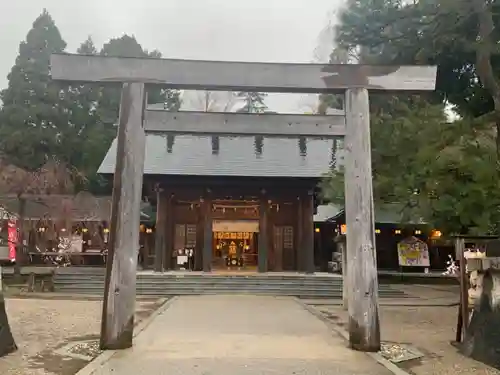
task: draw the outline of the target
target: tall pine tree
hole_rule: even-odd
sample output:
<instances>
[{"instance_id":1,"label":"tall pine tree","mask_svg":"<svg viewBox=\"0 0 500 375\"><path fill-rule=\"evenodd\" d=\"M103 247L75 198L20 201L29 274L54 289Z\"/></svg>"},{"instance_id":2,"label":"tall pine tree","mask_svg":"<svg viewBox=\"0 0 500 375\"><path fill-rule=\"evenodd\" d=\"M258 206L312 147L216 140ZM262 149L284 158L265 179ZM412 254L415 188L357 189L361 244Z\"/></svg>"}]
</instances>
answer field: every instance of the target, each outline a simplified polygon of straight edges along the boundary
<instances>
[{"instance_id":1,"label":"tall pine tree","mask_svg":"<svg viewBox=\"0 0 500 375\"><path fill-rule=\"evenodd\" d=\"M125 57L140 57L161 58L161 53L156 50L149 52L143 49L134 36L124 35L119 38L114 38L104 45L100 53L102 56ZM121 98L120 89L114 88L103 88L98 105L99 116L103 122L112 123L116 123L118 117L120 98ZM148 92L148 103L151 104L163 103L166 110L174 111L180 109L180 94L178 90L170 90L158 87L153 87Z\"/></svg>"},{"instance_id":2,"label":"tall pine tree","mask_svg":"<svg viewBox=\"0 0 500 375\"><path fill-rule=\"evenodd\" d=\"M72 87L72 94L73 98L70 109L71 117L71 122L74 133L67 139L67 143L71 145L71 163L85 178L86 184L85 188L90 190L93 193L109 193L107 181L97 174L97 170L105 155L113 139L116 135L116 127L111 123L102 122L97 110L98 103L101 97L102 88L93 84L83 84ZM78 54L93 55L97 55L98 51L91 37L88 37L80 46L77 51Z\"/></svg>"},{"instance_id":3,"label":"tall pine tree","mask_svg":"<svg viewBox=\"0 0 500 375\"><path fill-rule=\"evenodd\" d=\"M268 108L265 103L265 99L268 95L266 93L254 92L239 92L238 96L244 103L243 107L236 112L245 113L264 113Z\"/></svg>"},{"instance_id":4,"label":"tall pine tree","mask_svg":"<svg viewBox=\"0 0 500 375\"><path fill-rule=\"evenodd\" d=\"M64 86L51 81L49 73L50 57L51 53L59 53L65 50L66 44L49 13L45 9L40 16L34 21L32 28L28 33L25 41L20 43L18 57L8 77L8 88L2 91L0 95L3 105L0 115L1 122L0 133L0 149L4 158L16 165L31 170L38 168L51 158L59 155L64 147L61 142L61 136L68 128L67 91Z\"/></svg>"},{"instance_id":5,"label":"tall pine tree","mask_svg":"<svg viewBox=\"0 0 500 375\"><path fill-rule=\"evenodd\" d=\"M79 139L74 148L74 158L72 158L72 164L87 177L87 188L94 193L108 193L108 185L96 172L116 134L117 129L115 125L118 121L121 92L120 88L114 87L101 87L90 84L86 84L73 88L72 92L75 97L71 105L72 122L78 130ZM133 36L125 35L119 38L112 39L102 47L99 53L90 37L81 45L77 53L90 55L99 54L104 56L127 57L142 57L161 58L161 53L157 51L148 52L143 49ZM175 90L168 90L157 87L153 87L148 90L148 103L163 103L166 110L178 110L180 103L179 92Z\"/></svg>"}]
</instances>

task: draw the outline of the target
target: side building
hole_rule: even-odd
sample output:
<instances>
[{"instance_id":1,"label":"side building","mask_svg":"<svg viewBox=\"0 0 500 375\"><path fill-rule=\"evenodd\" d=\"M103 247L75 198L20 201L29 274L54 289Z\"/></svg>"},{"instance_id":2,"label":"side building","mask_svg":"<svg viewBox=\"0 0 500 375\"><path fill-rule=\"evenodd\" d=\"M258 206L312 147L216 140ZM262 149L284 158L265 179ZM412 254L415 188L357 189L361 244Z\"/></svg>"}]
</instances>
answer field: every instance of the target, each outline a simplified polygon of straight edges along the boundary
<instances>
[{"instance_id":1,"label":"side building","mask_svg":"<svg viewBox=\"0 0 500 375\"><path fill-rule=\"evenodd\" d=\"M236 270L313 272L319 267L314 252L314 229L313 218L318 205L319 190L317 186L322 175L328 171L336 153L336 141L331 139L247 136L173 135L160 131L146 134L146 150L144 170L144 194L157 205L157 217L154 252L148 256L157 269L171 270L177 268L177 255L188 249L193 249L193 269L207 271L230 268ZM111 146L98 172L104 175L113 175L116 162L116 139Z\"/></svg>"}]
</instances>

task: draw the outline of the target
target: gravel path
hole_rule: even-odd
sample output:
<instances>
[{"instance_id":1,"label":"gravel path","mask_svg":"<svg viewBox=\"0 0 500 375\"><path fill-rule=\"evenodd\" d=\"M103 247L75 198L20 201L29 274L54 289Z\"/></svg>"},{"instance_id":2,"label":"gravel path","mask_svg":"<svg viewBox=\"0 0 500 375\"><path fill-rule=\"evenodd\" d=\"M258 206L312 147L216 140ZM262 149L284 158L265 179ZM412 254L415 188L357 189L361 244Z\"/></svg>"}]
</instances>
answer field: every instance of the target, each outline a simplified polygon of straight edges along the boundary
<instances>
[{"instance_id":1,"label":"gravel path","mask_svg":"<svg viewBox=\"0 0 500 375\"><path fill-rule=\"evenodd\" d=\"M415 375L457 375L462 374L473 375L500 375L500 371L494 369L476 361L461 355L450 343L455 337L457 313L457 307L429 307L381 306L380 311L382 340L394 343L410 344L426 355L421 359L403 362L400 367ZM318 305L314 307L321 312L334 323L346 330L348 319L347 313L342 307Z\"/></svg>"},{"instance_id":2,"label":"gravel path","mask_svg":"<svg viewBox=\"0 0 500 375\"><path fill-rule=\"evenodd\" d=\"M18 299L10 298L6 301L9 320L19 351L4 358L0 359L0 375L22 375L72 375L88 362L55 354L54 350L72 341L87 340L97 340L100 329L101 301L69 300ZM158 301L137 301L136 320L139 321L150 315L158 306Z\"/></svg>"}]
</instances>

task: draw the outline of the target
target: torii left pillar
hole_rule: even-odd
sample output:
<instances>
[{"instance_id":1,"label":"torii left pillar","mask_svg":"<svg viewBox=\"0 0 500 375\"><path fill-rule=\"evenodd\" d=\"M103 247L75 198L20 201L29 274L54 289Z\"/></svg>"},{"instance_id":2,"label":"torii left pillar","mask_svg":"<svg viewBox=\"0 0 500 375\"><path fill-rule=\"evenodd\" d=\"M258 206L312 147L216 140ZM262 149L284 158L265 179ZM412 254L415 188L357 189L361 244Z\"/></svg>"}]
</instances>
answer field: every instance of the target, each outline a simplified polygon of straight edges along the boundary
<instances>
[{"instance_id":1,"label":"torii left pillar","mask_svg":"<svg viewBox=\"0 0 500 375\"><path fill-rule=\"evenodd\" d=\"M117 141L117 154L113 185L113 190L109 246L107 263L100 343L101 349L124 349L132 346L136 294L136 275L139 244L140 205L142 189L145 147L145 134L143 124L143 120L146 95L144 83L123 83Z\"/></svg>"}]
</instances>

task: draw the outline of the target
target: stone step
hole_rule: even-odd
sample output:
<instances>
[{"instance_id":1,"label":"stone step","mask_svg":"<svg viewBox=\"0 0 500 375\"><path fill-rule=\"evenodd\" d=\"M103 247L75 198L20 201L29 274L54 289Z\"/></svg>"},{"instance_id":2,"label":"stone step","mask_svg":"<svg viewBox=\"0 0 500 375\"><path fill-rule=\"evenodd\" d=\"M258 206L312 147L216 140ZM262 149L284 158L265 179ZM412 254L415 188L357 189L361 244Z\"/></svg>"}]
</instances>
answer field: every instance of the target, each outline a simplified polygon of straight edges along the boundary
<instances>
[{"instance_id":1,"label":"stone step","mask_svg":"<svg viewBox=\"0 0 500 375\"><path fill-rule=\"evenodd\" d=\"M137 277L137 296L161 296L219 294L245 294L279 296L294 296L303 298L342 299L342 277L327 275L282 274L222 274L184 273L146 273L138 272ZM66 269L62 268L55 271L54 279L54 292L78 294L93 294L102 295L104 291L104 269ZM393 289L388 285L380 285L379 294L380 298L398 298L405 297L405 293L399 290Z\"/></svg>"},{"instance_id":2,"label":"stone step","mask_svg":"<svg viewBox=\"0 0 500 375\"><path fill-rule=\"evenodd\" d=\"M274 289L241 289L237 290L229 289L208 289L202 288L200 289L174 290L170 291L166 290L153 290L155 289L138 290L137 293L140 296L146 296L165 297L179 295L197 295L214 294L235 295L244 294L278 296L293 296L308 299L315 299L319 298L324 299L342 299L342 291L332 291L328 292L296 290L294 291L286 291ZM90 288L86 287L76 288L63 287L59 289L60 293L99 295L103 295L103 287ZM387 298L406 298L405 295L394 294L383 295L379 296L384 299Z\"/></svg>"},{"instance_id":3,"label":"stone step","mask_svg":"<svg viewBox=\"0 0 500 375\"><path fill-rule=\"evenodd\" d=\"M190 278L182 279L172 279L166 278L162 279L158 278L154 279L142 278L137 278L137 283L152 284L167 284L171 285L192 284L216 284L239 285L248 285L253 284L257 285L261 284L280 285L286 285L331 286L342 286L342 280L330 281L313 281L297 279L298 280L283 280L247 279L216 279L208 277L204 279L194 279ZM57 276L54 280L61 282L104 282L104 277L78 277L74 276L70 277L65 277Z\"/></svg>"}]
</instances>

